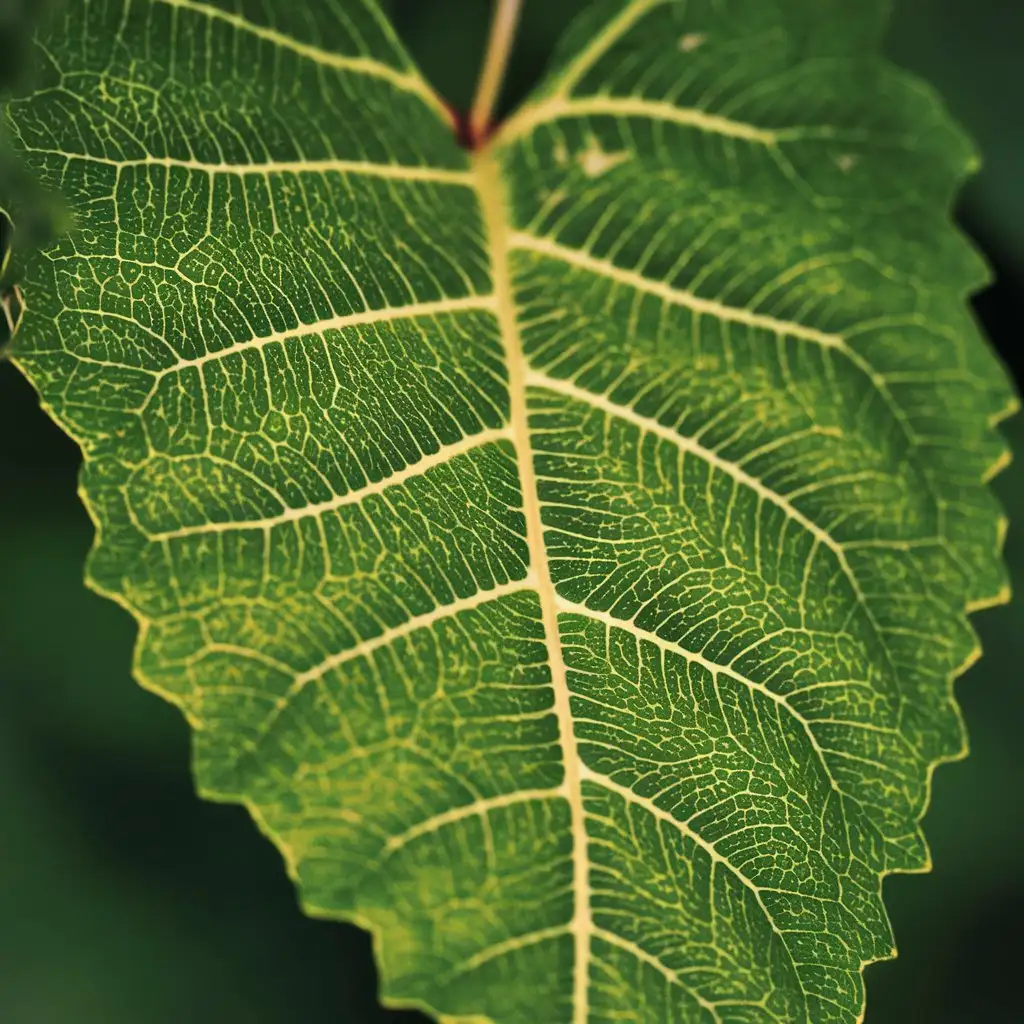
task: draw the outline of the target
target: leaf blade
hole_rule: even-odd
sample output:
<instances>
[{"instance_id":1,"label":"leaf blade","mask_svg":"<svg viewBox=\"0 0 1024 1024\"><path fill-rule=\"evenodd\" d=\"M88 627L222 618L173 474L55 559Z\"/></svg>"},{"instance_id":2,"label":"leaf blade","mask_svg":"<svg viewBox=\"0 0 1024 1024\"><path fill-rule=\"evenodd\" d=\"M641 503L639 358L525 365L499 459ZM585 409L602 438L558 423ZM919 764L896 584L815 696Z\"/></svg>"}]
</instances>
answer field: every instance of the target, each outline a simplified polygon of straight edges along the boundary
<instances>
[{"instance_id":1,"label":"leaf blade","mask_svg":"<svg viewBox=\"0 0 1024 1024\"><path fill-rule=\"evenodd\" d=\"M973 158L930 98L870 56L878 13L865 8L851 31L803 2L691 6L660 0L597 5L549 83L471 164L453 144L446 119L372 4L323 1L313 9L166 0L88 3L65 20L55 82L10 109L11 125L38 174L74 200L77 228L33 265L18 359L87 454L83 490L99 528L91 581L140 619L137 676L182 707L196 729L196 775L204 796L243 801L281 850L311 912L356 920L376 932L387 998L442 1014L503 1020L854 1021L862 1011L862 965L892 953L880 878L927 864L920 824L935 763L963 754L962 726L946 682L977 650L963 611L1001 596L1001 515L980 483L1002 456L992 428L1013 397L961 306L980 265L937 212ZM72 43L101 27L110 51L80 53Z\"/></svg>"}]
</instances>

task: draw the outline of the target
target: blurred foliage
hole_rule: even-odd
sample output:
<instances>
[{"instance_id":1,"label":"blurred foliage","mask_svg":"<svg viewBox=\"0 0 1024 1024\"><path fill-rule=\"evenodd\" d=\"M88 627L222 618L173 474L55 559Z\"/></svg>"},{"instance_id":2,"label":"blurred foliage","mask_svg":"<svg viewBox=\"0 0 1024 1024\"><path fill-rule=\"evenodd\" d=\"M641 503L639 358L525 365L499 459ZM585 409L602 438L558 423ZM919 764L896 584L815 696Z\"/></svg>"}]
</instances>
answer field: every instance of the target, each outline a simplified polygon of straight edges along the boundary
<instances>
[{"instance_id":1,"label":"blurred foliage","mask_svg":"<svg viewBox=\"0 0 1024 1024\"><path fill-rule=\"evenodd\" d=\"M80 575L93 530L74 494L78 452L37 407L30 388L10 366L0 365L0 844L0 1020L7 1024L200 1024L409 1024L423 1017L379 1009L369 936L355 928L303 918L279 858L240 808L203 803L195 797L188 769L188 730L176 711L138 688L129 678L133 627L125 612L83 589ZM1022 814L1024 693L1016 672L1024 654L1024 601L976 616L986 655L956 686L973 741L969 760L940 769L926 827L936 864L932 875L891 877L884 886L901 953L899 960L868 969L868 1024L967 1024L1021 1020L1016 968L1024 952L1024 818ZM898 61L931 79L982 147L986 168L965 191L961 220L997 265L997 283L975 303L989 333L1021 381L1024 361L1016 350L1024 309L1024 140L1018 112L1024 108L1024 5L990 0L897 0L890 47ZM487 0L391 0L396 22L429 76L456 106L467 107L490 11ZM553 38L586 0L528 0L505 105L520 97L541 73ZM0 84L22 71L24 15L41 9L37 0L0 0ZM998 478L996 487L1013 521L1024 520L1023 461ZM1017 591L1024 590L1024 530L1011 527L1007 549ZM1006 425L1014 446L1024 450L1024 419ZM0 164L0 207L12 195Z\"/></svg>"},{"instance_id":2,"label":"blurred foliage","mask_svg":"<svg viewBox=\"0 0 1024 1024\"><path fill-rule=\"evenodd\" d=\"M59 197L44 195L5 146L3 120L0 116L0 301L8 311L7 317L0 308L0 356L9 337L10 329L17 316L11 314L11 280L17 276L17 254L45 244L62 231L67 223L66 215ZM35 70L29 58L31 52L29 41L33 29L51 15L60 0L0 0L0 114L3 107L4 96L31 88ZM17 220L17 250L14 250L15 235L12 225Z\"/></svg>"},{"instance_id":3,"label":"blurred foliage","mask_svg":"<svg viewBox=\"0 0 1024 1024\"><path fill-rule=\"evenodd\" d=\"M1020 266L1024 265L1024 127L1021 118L1024 101L1024 4L1017 0L895 0L888 50L897 62L921 75L936 87L955 116L968 128L984 159L983 172L966 186L961 200L965 218Z\"/></svg>"},{"instance_id":4,"label":"blurred foliage","mask_svg":"<svg viewBox=\"0 0 1024 1024\"><path fill-rule=\"evenodd\" d=\"M3 57L0 61L0 87L11 87L26 70L25 66L28 49L25 44L26 38L35 23L39 4L30 0L0 0L0 53Z\"/></svg>"}]
</instances>

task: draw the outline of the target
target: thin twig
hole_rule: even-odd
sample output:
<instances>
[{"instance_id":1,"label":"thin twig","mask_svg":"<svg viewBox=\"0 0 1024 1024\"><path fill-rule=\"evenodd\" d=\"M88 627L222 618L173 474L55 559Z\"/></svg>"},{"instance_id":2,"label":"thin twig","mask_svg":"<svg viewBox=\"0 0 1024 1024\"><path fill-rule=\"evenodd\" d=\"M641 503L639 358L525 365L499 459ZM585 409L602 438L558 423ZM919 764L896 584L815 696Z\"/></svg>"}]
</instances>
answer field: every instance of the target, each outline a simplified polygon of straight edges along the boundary
<instances>
[{"instance_id":1,"label":"thin twig","mask_svg":"<svg viewBox=\"0 0 1024 1024\"><path fill-rule=\"evenodd\" d=\"M496 0L490 35L485 60L478 81L476 93L469 117L469 137L473 145L479 145L486 137L489 132L495 104L500 93L521 10L522 0Z\"/></svg>"}]
</instances>

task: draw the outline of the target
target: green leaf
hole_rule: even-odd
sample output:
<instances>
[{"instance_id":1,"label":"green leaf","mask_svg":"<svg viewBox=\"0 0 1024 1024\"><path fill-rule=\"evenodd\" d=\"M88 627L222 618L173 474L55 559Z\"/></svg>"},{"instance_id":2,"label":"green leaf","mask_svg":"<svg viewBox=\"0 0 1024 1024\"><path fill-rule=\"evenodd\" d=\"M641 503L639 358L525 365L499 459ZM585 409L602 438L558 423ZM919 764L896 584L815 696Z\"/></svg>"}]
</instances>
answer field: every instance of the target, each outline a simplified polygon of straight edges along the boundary
<instances>
[{"instance_id":1,"label":"green leaf","mask_svg":"<svg viewBox=\"0 0 1024 1024\"><path fill-rule=\"evenodd\" d=\"M455 146L452 123L370 0L84 0L70 5L37 47L45 78L32 96L9 103L7 131L42 184L66 197L75 228L22 268L24 309L15 358L86 456L81 487L99 531L88 579L138 617L137 678L181 707L195 729L195 773L204 796L244 802L281 850L310 913L357 921L375 932L385 1001L496 1023L854 1021L863 1013L862 965L893 954L880 880L929 864L921 827L933 766L965 752L950 680L979 653L965 613L1008 596L999 552L1005 523L984 483L1006 459L994 424L1014 408L1013 392L962 301L984 278L984 265L949 224L949 202L976 159L930 92L875 56L882 4L785 0L601 1L571 30L538 94L473 158Z\"/></svg>"}]
</instances>

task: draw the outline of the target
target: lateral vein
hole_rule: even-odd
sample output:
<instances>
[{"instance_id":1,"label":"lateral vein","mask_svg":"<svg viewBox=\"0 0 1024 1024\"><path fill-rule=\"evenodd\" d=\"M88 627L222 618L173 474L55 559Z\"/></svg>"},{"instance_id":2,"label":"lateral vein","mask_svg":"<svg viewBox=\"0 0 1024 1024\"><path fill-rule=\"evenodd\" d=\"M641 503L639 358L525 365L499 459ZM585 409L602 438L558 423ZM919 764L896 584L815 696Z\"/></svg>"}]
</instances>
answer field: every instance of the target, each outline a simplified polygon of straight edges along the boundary
<instances>
[{"instance_id":1,"label":"lateral vein","mask_svg":"<svg viewBox=\"0 0 1024 1024\"><path fill-rule=\"evenodd\" d=\"M542 801L565 796L564 786L547 789L518 790L491 797L478 799L470 803L457 806L448 811L438 813L410 827L403 832L389 838L385 844L385 851L391 853L419 837L432 833L448 825L456 823L475 816L485 817L492 811L527 802Z\"/></svg>"},{"instance_id":2,"label":"lateral vein","mask_svg":"<svg viewBox=\"0 0 1024 1024\"><path fill-rule=\"evenodd\" d=\"M375 651L391 644L400 638L471 609L499 599L504 596L531 588L532 578L529 573L525 579L507 582L486 590L480 590L466 598L460 599L448 605L439 605L430 611L384 631L378 635L328 657L315 666L296 675L292 684L284 694L280 696L250 744L252 750L268 735L277 721L289 705L306 686L321 679L329 672L357 658L371 656Z\"/></svg>"},{"instance_id":3,"label":"lateral vein","mask_svg":"<svg viewBox=\"0 0 1024 1024\"><path fill-rule=\"evenodd\" d=\"M151 541L161 541L257 529L268 531L278 526L325 514L362 501L371 494L378 494L411 478L420 476L437 466L446 464L457 457L499 440L511 439L511 431L507 428L485 430L465 437L434 452L379 480L371 482L362 487L320 502L298 507L290 507L275 515L257 519L198 524L150 535Z\"/></svg>"},{"instance_id":4,"label":"lateral vein","mask_svg":"<svg viewBox=\"0 0 1024 1024\"><path fill-rule=\"evenodd\" d=\"M328 330L338 330L354 326L372 325L410 319L455 313L470 310L487 310L495 308L495 297L472 295L459 298L415 303L405 305L358 311L290 329L238 342L224 348L195 357L181 359L176 363L159 371L156 375L158 379L168 374L222 359L234 354L261 349L269 345L312 335L319 335Z\"/></svg>"},{"instance_id":5,"label":"lateral vein","mask_svg":"<svg viewBox=\"0 0 1024 1024\"><path fill-rule=\"evenodd\" d=\"M703 997L693 988L684 983L678 972L668 967L661 959L645 950L637 943L600 927L594 929L594 937L624 951L636 959L649 965L660 973L672 984L676 985L682 989L712 1016L713 1024L722 1024L722 1020L716 1009L716 1005Z\"/></svg>"},{"instance_id":6,"label":"lateral vein","mask_svg":"<svg viewBox=\"0 0 1024 1024\"><path fill-rule=\"evenodd\" d=\"M687 307L695 312L769 331L775 334L803 338L827 347L846 350L845 341L838 335L818 330L799 323L784 320L697 296L693 293L647 277L640 273L622 268L609 261L554 241L522 232L514 232L510 239L510 248L537 253L606 278L626 287L655 296L670 304Z\"/></svg>"},{"instance_id":7,"label":"lateral vein","mask_svg":"<svg viewBox=\"0 0 1024 1024\"><path fill-rule=\"evenodd\" d=\"M603 412L607 416L625 420L644 432L653 434L692 454L756 493L762 499L775 506L814 537L819 542L838 554L842 551L841 546L820 526L794 506L790 501L736 464L675 429L636 411L627 405L616 402L606 396L589 391L569 380L551 377L539 371L529 370L527 377L528 385L553 391Z\"/></svg>"},{"instance_id":8,"label":"lateral vein","mask_svg":"<svg viewBox=\"0 0 1024 1024\"><path fill-rule=\"evenodd\" d=\"M289 50L317 64L386 80L401 90L416 95L442 117L446 124L451 122L451 116L433 91L418 74L403 71L376 59L368 57L354 57L337 54L314 45L302 42L274 29L256 24L238 14L223 10L198 0L156 0L168 6L197 13L213 20L220 21L281 48Z\"/></svg>"},{"instance_id":9,"label":"lateral vein","mask_svg":"<svg viewBox=\"0 0 1024 1024\"><path fill-rule=\"evenodd\" d=\"M690 650L638 626L631 620L618 619L607 612L592 609L587 606L557 597L558 610L598 621L608 629L617 628L629 633L638 640L646 641L669 653L674 654L700 665L714 676L724 675L744 685L752 692L759 692L783 709L802 729L821 766L825 778L833 790L840 792L839 787L830 769L824 750L814 734L811 721L793 708L784 695L776 693L764 684L751 679L731 667L714 662L698 652Z\"/></svg>"},{"instance_id":10,"label":"lateral vein","mask_svg":"<svg viewBox=\"0 0 1024 1024\"><path fill-rule=\"evenodd\" d=\"M774 145L778 140L776 133L769 130L690 107L680 107L670 102L634 96L621 96L598 95L575 99L555 98L527 108L507 126L500 139L505 144L529 134L535 128L561 119L597 116L634 117L672 123L713 134L740 139L767 146Z\"/></svg>"},{"instance_id":11,"label":"lateral vein","mask_svg":"<svg viewBox=\"0 0 1024 1024\"><path fill-rule=\"evenodd\" d=\"M121 160L84 153L77 153L58 150L33 148L32 152L111 166L117 169L139 167L179 168L210 174L253 175L327 173L370 176L402 181L419 182L432 182L473 187L472 171L426 166L381 163L333 158L306 160L276 160L241 163L214 162L165 156L148 156Z\"/></svg>"},{"instance_id":12,"label":"lateral vein","mask_svg":"<svg viewBox=\"0 0 1024 1024\"><path fill-rule=\"evenodd\" d=\"M671 0L631 0L618 15L612 18L565 69L555 82L554 95L567 96L592 67L635 25L651 10L666 3Z\"/></svg>"},{"instance_id":13,"label":"lateral vein","mask_svg":"<svg viewBox=\"0 0 1024 1024\"><path fill-rule=\"evenodd\" d=\"M528 384L552 390L589 405L611 416L630 422L640 429L658 436L695 455L734 479L738 483L752 490L763 500L771 503L810 534L818 545L828 549L834 557L885 652L894 676L898 676L884 634L843 545L818 524L794 506L792 502L737 465L688 437L650 417L644 416L628 406L613 401L606 396L590 392L567 380L554 378L530 369L527 375ZM816 546L808 557L813 557Z\"/></svg>"}]
</instances>

